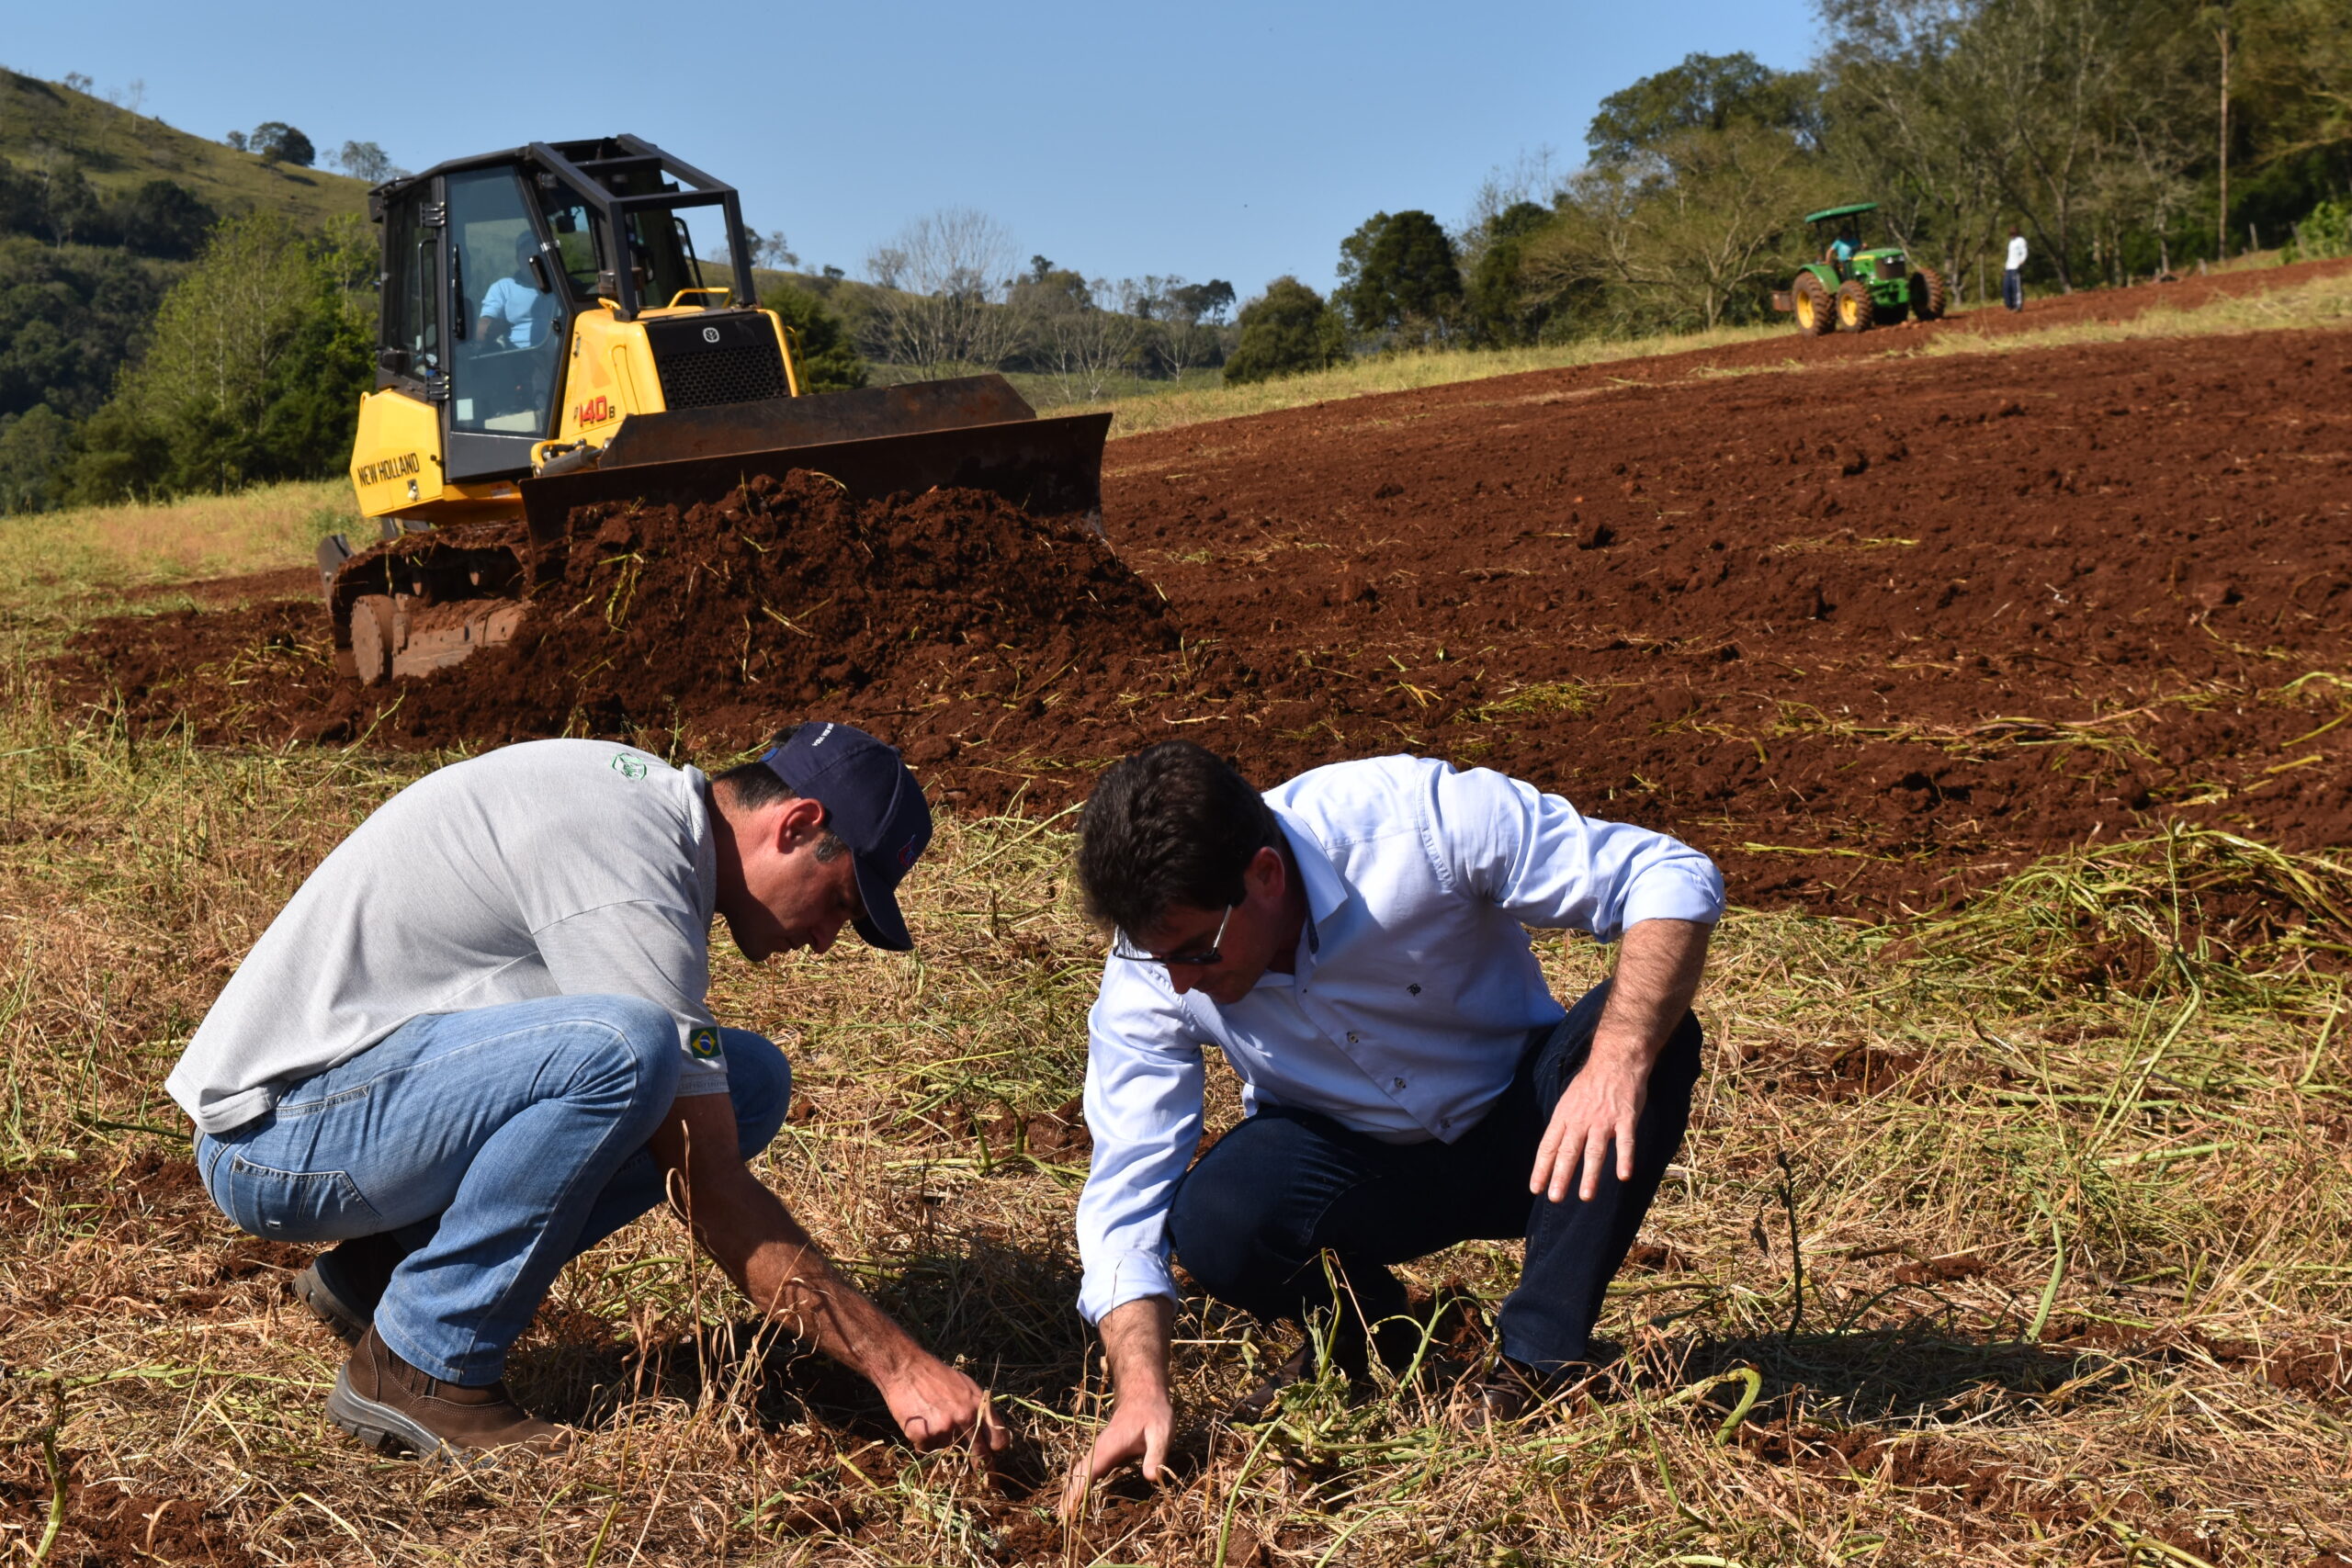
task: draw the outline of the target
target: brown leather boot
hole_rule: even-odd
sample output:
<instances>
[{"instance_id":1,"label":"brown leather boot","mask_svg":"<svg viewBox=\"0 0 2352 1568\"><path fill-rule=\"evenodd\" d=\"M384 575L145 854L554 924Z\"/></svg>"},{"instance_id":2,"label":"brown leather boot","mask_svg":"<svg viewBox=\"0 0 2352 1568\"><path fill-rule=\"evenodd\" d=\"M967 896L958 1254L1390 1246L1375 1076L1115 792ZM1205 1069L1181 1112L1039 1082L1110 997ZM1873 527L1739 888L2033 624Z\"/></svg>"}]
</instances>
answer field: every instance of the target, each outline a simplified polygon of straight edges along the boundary
<instances>
[{"instance_id":1,"label":"brown leather boot","mask_svg":"<svg viewBox=\"0 0 2352 1568\"><path fill-rule=\"evenodd\" d=\"M410 1250L390 1234L351 1238L319 1255L290 1281L293 1292L346 1343L356 1343L367 1332L392 1273Z\"/></svg>"},{"instance_id":2,"label":"brown leather boot","mask_svg":"<svg viewBox=\"0 0 2352 1568\"><path fill-rule=\"evenodd\" d=\"M328 1416L337 1427L372 1447L403 1449L421 1458L442 1458L465 1465L494 1461L489 1450L522 1449L539 1453L556 1452L569 1438L563 1429L533 1417L511 1398L503 1382L478 1388L441 1382L409 1365L388 1348L371 1325L345 1362L327 1402Z\"/></svg>"},{"instance_id":3,"label":"brown leather boot","mask_svg":"<svg viewBox=\"0 0 2352 1568\"><path fill-rule=\"evenodd\" d=\"M1547 1372L1499 1354L1483 1377L1465 1379L1459 1387L1454 1410L1456 1427L1466 1433L1476 1433L1534 1415L1593 1374L1595 1367L1578 1362Z\"/></svg>"}]
</instances>

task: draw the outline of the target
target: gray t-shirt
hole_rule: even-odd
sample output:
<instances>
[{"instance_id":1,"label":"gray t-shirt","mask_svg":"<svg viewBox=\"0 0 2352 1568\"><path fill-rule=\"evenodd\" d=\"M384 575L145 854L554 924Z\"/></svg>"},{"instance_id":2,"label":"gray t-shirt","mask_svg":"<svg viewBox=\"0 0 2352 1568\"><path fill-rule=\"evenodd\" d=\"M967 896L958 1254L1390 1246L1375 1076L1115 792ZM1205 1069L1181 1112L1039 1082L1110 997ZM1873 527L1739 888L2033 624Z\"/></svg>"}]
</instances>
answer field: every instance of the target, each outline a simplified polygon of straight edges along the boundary
<instances>
[{"instance_id":1,"label":"gray t-shirt","mask_svg":"<svg viewBox=\"0 0 2352 1568\"><path fill-rule=\"evenodd\" d=\"M724 1059L705 1001L718 872L703 773L616 743L566 739L521 743L443 768L411 785L377 810L312 873L240 965L196 1032L165 1088L203 1131L220 1134L270 1110L288 1087L359 1055L413 1018L564 995L620 994L659 1002L677 1018L684 1057L680 1096L726 1091Z\"/></svg>"}]
</instances>

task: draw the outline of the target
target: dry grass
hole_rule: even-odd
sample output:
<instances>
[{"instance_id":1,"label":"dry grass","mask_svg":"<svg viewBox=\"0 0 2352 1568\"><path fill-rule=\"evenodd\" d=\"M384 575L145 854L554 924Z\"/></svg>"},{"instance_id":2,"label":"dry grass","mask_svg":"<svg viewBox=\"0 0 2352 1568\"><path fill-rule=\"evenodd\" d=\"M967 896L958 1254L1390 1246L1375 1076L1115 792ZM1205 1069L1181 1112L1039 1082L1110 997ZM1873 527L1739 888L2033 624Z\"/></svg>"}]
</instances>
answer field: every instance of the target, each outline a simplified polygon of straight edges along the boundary
<instances>
[{"instance_id":1,"label":"dry grass","mask_svg":"<svg viewBox=\"0 0 2352 1568\"><path fill-rule=\"evenodd\" d=\"M357 519L349 483L341 479L271 485L225 496L196 496L152 505L74 509L59 513L0 516L0 591L15 609L29 599L149 588L183 581L306 564L320 538L334 531L369 532Z\"/></svg>"},{"instance_id":2,"label":"dry grass","mask_svg":"<svg viewBox=\"0 0 2352 1568\"><path fill-rule=\"evenodd\" d=\"M1326 371L1240 385L1218 385L1128 396L1098 404L1071 404L1069 412L1099 407L1115 412L1114 433L1125 435L1297 407L1332 400L1398 391L1527 372L1624 361L1725 346L1788 335L1785 323L1724 328L1718 331L1633 339L1597 339L1554 346L1489 351L1442 350L1406 353L1356 360Z\"/></svg>"},{"instance_id":3,"label":"dry grass","mask_svg":"<svg viewBox=\"0 0 2352 1568\"><path fill-rule=\"evenodd\" d=\"M1259 1431L1217 1431L1204 1417L1286 1344L1197 1301L1184 1314L1179 1475L1159 1492L1124 1483L1077 1533L1053 1524L1039 1497L1100 1418L1101 1370L1075 1313L1070 1215L1082 1169L1045 1117L1078 1089L1096 949L1068 907L1064 823L949 821L910 897L921 953L716 966L720 1016L769 1032L791 1053L805 1109L762 1166L817 1233L925 1337L988 1379L1024 1435L1001 1483L902 1447L858 1385L766 1333L665 1217L644 1222L569 1269L514 1364L522 1394L588 1433L563 1462L475 1477L376 1459L332 1433L319 1409L341 1350L286 1294L300 1252L236 1235L195 1187L163 1075L240 953L339 836L433 760L334 751L222 752L145 742L49 707L14 617L0 686L0 1561L264 1562L1453 1564L2312 1564L2351 1554L2352 1079L2340 1018L2352 869L2209 832L2120 846L2035 868L1950 921L1897 931L1744 911L1726 920L1702 1010L1714 1043L1692 1134L1604 1323L1627 1357L1565 1410L1472 1440L1418 1392L1306 1387ZM1477 1244L1412 1270L1470 1344L1512 1276L1513 1248ZM1539 951L1564 996L1601 975L1596 948L1549 939Z\"/></svg>"},{"instance_id":4,"label":"dry grass","mask_svg":"<svg viewBox=\"0 0 2352 1568\"><path fill-rule=\"evenodd\" d=\"M2352 273L2335 272L2285 288L2233 296L2220 296L2190 310L2162 303L2124 320L2084 321L1997 335L1962 333L1939 333L1915 352L1931 355L2006 354L2088 344L2255 332L2339 329L2352 319Z\"/></svg>"}]
</instances>

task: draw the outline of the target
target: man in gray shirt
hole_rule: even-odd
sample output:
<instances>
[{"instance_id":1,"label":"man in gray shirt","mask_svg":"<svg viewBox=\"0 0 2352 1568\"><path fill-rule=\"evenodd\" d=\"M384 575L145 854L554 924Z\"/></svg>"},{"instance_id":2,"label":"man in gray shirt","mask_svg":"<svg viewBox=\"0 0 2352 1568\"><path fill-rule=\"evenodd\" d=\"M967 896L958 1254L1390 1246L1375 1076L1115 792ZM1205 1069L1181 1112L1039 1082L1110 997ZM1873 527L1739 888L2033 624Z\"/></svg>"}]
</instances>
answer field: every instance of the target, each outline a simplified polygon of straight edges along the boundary
<instances>
[{"instance_id":1,"label":"man in gray shirt","mask_svg":"<svg viewBox=\"0 0 2352 1568\"><path fill-rule=\"evenodd\" d=\"M198 1030L166 1087L196 1122L198 1163L213 1201L242 1229L275 1240L339 1242L297 1278L297 1292L355 1345L328 1400L330 1419L366 1442L461 1459L514 1444L548 1450L561 1435L515 1404L503 1383L503 1360L565 1262L672 1195L699 1242L760 1308L874 1382L907 1437L922 1448L961 1438L994 1450L1007 1442L977 1383L935 1359L836 1272L779 1200L746 1169L785 1120L790 1071L777 1048L755 1033L716 1026L705 1005L713 915L752 962L804 946L822 954L845 923L886 951L911 948L895 888L930 840L928 805L896 751L850 726L811 722L786 734L764 758L710 778L616 743L561 739L516 745L440 770L398 794L326 858L255 944Z\"/></svg>"}]
</instances>

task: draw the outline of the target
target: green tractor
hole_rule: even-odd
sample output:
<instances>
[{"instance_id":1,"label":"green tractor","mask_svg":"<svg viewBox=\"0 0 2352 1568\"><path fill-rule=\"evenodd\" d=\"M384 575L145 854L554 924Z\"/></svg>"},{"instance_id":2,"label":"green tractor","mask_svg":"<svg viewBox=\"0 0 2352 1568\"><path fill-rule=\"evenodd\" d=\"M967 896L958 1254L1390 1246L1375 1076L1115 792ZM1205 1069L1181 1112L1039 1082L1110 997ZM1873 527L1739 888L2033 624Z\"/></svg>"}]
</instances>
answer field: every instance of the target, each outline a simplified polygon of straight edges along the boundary
<instances>
[{"instance_id":1,"label":"green tractor","mask_svg":"<svg viewBox=\"0 0 2352 1568\"><path fill-rule=\"evenodd\" d=\"M1808 213L1804 220L1812 229L1820 259L1804 264L1788 290L1773 295L1774 309L1792 312L1801 333L1823 336L1834 330L1858 332L1901 321L1908 315L1926 321L1941 318L1949 303L1949 289L1943 276L1930 267L1912 265L1904 248L1888 241L1883 223L1873 220L1876 203L1858 203Z\"/></svg>"}]
</instances>

